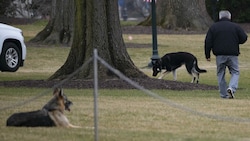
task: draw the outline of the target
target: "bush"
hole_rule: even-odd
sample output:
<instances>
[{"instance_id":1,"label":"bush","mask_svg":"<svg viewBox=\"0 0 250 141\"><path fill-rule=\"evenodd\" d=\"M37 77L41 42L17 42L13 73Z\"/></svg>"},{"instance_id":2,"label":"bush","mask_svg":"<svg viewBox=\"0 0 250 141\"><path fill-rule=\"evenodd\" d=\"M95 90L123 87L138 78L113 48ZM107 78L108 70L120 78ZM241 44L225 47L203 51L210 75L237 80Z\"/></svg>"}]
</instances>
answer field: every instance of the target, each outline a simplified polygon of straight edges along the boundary
<instances>
[{"instance_id":1,"label":"bush","mask_svg":"<svg viewBox=\"0 0 250 141\"><path fill-rule=\"evenodd\" d=\"M206 4L207 10L210 16L214 19L213 17L215 17L215 21L219 20L218 19L218 12L221 10L229 10L232 14L232 20L235 22L242 22L240 23L246 22L250 22L250 8L249 6L250 0L218 0L220 1L214 0L206 0ZM212 11L215 10L214 12ZM216 15L213 15L214 14Z\"/></svg>"}]
</instances>

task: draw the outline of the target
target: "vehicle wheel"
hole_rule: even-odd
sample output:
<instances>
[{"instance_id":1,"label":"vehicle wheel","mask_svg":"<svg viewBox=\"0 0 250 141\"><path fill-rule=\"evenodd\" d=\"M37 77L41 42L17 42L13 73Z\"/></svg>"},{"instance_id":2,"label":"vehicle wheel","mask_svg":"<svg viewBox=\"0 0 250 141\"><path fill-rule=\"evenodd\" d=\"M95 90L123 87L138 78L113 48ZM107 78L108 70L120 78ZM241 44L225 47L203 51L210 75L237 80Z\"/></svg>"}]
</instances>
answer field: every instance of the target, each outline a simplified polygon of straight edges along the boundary
<instances>
[{"instance_id":1,"label":"vehicle wheel","mask_svg":"<svg viewBox=\"0 0 250 141\"><path fill-rule=\"evenodd\" d=\"M13 72L17 71L20 65L21 61L21 53L19 49L15 43L9 42L5 42L7 43L4 43L2 51L0 58L0 66L2 71L8 71Z\"/></svg>"}]
</instances>

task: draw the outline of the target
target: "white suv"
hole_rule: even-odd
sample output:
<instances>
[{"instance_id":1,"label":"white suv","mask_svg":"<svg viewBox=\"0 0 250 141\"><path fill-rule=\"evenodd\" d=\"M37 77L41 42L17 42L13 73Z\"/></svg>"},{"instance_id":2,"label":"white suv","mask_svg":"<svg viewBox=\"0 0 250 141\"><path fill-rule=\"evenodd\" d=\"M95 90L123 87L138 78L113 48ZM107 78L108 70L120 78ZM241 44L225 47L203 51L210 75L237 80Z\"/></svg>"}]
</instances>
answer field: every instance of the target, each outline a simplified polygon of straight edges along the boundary
<instances>
[{"instance_id":1,"label":"white suv","mask_svg":"<svg viewBox=\"0 0 250 141\"><path fill-rule=\"evenodd\" d=\"M26 57L26 46L24 42L24 38L22 34L22 30L5 24L0 23L0 71L6 71L13 72L17 71L19 67L24 65L24 61Z\"/></svg>"}]
</instances>

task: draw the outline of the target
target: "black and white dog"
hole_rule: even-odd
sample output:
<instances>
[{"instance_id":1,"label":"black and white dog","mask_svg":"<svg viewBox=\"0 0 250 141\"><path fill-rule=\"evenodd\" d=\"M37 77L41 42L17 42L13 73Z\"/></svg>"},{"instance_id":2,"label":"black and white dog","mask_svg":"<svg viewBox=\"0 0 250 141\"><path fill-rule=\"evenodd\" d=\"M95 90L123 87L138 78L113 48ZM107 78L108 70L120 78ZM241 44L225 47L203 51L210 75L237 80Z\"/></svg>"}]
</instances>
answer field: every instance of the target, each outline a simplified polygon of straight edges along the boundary
<instances>
[{"instance_id":1,"label":"black and white dog","mask_svg":"<svg viewBox=\"0 0 250 141\"><path fill-rule=\"evenodd\" d=\"M170 53L166 54L158 60L152 63L153 67L153 76L157 76L158 73L162 71L162 69L165 69L167 71L162 72L160 77L158 78L161 79L167 74L172 71L173 72L174 80L177 80L176 71L176 69L180 67L181 67L184 63L189 74L193 76L191 83L194 83L196 80L196 83L199 83L199 73L203 73L207 72L206 70L202 69L201 70L198 66L197 58L193 55L191 53L185 52L172 52L174 53Z\"/></svg>"}]
</instances>

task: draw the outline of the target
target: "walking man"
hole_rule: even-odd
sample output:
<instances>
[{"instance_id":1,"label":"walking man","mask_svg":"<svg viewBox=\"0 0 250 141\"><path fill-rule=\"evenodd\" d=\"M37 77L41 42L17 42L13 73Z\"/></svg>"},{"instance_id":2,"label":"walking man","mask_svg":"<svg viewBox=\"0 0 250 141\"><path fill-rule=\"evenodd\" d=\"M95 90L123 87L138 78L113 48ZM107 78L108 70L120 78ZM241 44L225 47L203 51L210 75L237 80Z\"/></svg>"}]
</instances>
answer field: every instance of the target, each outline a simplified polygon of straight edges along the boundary
<instances>
[{"instance_id":1,"label":"walking man","mask_svg":"<svg viewBox=\"0 0 250 141\"><path fill-rule=\"evenodd\" d=\"M221 98L227 98L232 99L235 97L234 94L235 93L238 86L239 75L238 56L240 53L239 44L244 44L247 40L247 35L241 27L231 21L231 14L228 10L224 10L219 12L219 21L213 24L209 29L206 36L205 41L205 56L208 62L209 60L210 62L210 54L211 50L216 57L217 73L217 77L219 88L219 90ZM225 74L226 68L228 68L231 75L230 81L228 85L228 87L225 78Z\"/></svg>"}]
</instances>

